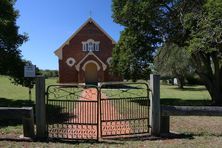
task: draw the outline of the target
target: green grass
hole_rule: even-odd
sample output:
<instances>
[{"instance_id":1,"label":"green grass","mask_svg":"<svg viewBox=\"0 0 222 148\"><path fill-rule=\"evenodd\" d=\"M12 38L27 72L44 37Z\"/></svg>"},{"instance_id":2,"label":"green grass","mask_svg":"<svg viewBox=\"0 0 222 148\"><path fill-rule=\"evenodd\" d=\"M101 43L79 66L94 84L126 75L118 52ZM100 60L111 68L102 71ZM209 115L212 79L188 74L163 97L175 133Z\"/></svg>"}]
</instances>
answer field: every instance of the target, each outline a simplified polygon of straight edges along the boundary
<instances>
[{"instance_id":1,"label":"green grass","mask_svg":"<svg viewBox=\"0 0 222 148\"><path fill-rule=\"evenodd\" d=\"M180 89L176 86L168 85L161 85L160 92L161 92L161 96L159 96L163 99L169 99L167 98L174 99L191 100L210 100L210 98L209 94L206 90L205 86L185 86L184 89Z\"/></svg>"},{"instance_id":2,"label":"green grass","mask_svg":"<svg viewBox=\"0 0 222 148\"><path fill-rule=\"evenodd\" d=\"M5 140L1 140L1 137L5 135L11 137L17 137L22 134L22 128L21 123L17 124L13 123L0 124L0 147L56 147L221 147L222 143L222 117L194 117L171 117L171 132L178 133L171 137L166 138L162 138L155 140L150 140L149 137L144 139L142 138L130 140L131 139L126 139L122 140L120 139L98 143L80 142L67 143L53 142L26 142L24 141L18 142L11 140L9 141ZM165 105L210 105L210 97L204 86L186 86L184 90L179 89L175 86L161 85L161 103ZM0 76L0 106L26 106L33 105L35 96L34 89L32 91L32 102L28 102L28 89L20 86L16 86L10 83L7 77ZM118 92L104 90L107 96L120 96ZM142 95L146 94L137 90L130 90L128 94L131 97L133 92L133 94L138 94ZM46 79L46 85L56 84L57 79ZM124 92L126 97L127 92ZM125 107L127 108L127 104Z\"/></svg>"},{"instance_id":3,"label":"green grass","mask_svg":"<svg viewBox=\"0 0 222 148\"><path fill-rule=\"evenodd\" d=\"M184 100L210 100L210 98L209 94L206 90L204 86L185 86L185 89L182 90L177 88L177 86L161 85L161 92L160 90L161 95L161 99L172 99L179 100L177 99ZM12 84L8 78L9 77L1 76L0 77L0 98L5 98L15 100L28 100L29 97L28 92L28 88L15 85ZM46 87L53 84L56 84L57 80L57 78L46 79ZM119 96L121 95L117 95L122 91L116 92L118 91L103 91L108 95ZM35 95L35 88L33 88L32 91L32 98L34 101ZM141 95L141 92L137 93L134 91L136 90L131 90L130 93L132 93ZM146 92L142 92L143 97L145 94L146 96ZM126 95L127 95L127 92L121 94ZM141 87L144 88L144 86Z\"/></svg>"},{"instance_id":4,"label":"green grass","mask_svg":"<svg viewBox=\"0 0 222 148\"><path fill-rule=\"evenodd\" d=\"M0 98L5 98L15 100L28 100L29 98L28 90L29 90L28 88L20 86L21 85L16 85L12 84L8 78L9 77L4 76L0 76ZM46 86L53 84L56 84L57 79L55 78L51 79L46 79ZM35 96L35 88L33 88L32 91L32 100L34 100Z\"/></svg>"},{"instance_id":5,"label":"green grass","mask_svg":"<svg viewBox=\"0 0 222 148\"><path fill-rule=\"evenodd\" d=\"M34 106L35 96L35 88L32 89L32 94L31 101L29 101L29 99L28 88L17 85L12 84L8 77L4 76L0 76L0 107L15 107L30 106ZM0 135L6 135L10 134L15 135L21 135L23 131L22 130L22 124L21 126L22 121L21 119L19 120L0 120ZM46 79L46 86L53 84L56 84L57 79Z\"/></svg>"},{"instance_id":6,"label":"green grass","mask_svg":"<svg viewBox=\"0 0 222 148\"><path fill-rule=\"evenodd\" d=\"M206 86L185 86L184 89L180 89L176 86L168 85L161 85L160 91L161 103L161 104L166 105L189 105L193 106L210 105L211 103L211 99L209 94L205 87Z\"/></svg>"}]
</instances>

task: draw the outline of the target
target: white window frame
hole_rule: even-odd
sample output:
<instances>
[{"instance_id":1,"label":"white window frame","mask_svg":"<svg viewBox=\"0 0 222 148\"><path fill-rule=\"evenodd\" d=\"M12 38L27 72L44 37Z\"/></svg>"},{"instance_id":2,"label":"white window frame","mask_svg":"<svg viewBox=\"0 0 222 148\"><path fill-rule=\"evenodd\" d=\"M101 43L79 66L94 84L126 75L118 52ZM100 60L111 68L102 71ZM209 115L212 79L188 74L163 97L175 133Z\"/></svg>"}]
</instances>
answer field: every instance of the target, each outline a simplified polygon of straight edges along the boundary
<instances>
[{"instance_id":1,"label":"white window frame","mask_svg":"<svg viewBox=\"0 0 222 148\"><path fill-rule=\"evenodd\" d=\"M99 47L100 41L95 41L92 39L88 39L87 41L83 41L82 44L82 51L99 51L100 50ZM92 45L89 44L92 43Z\"/></svg>"}]
</instances>

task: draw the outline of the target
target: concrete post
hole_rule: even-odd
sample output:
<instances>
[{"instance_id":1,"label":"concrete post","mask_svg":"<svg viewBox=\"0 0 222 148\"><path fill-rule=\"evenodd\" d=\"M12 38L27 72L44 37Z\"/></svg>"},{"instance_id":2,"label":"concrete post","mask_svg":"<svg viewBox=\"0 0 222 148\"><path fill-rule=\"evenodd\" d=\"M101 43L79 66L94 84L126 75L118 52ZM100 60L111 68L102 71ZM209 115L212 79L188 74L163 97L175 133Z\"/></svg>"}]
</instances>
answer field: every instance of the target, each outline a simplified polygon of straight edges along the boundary
<instances>
[{"instance_id":1,"label":"concrete post","mask_svg":"<svg viewBox=\"0 0 222 148\"><path fill-rule=\"evenodd\" d=\"M37 76L36 79L36 111L35 109L36 117L36 134L37 138L42 139L46 138L47 135L46 130L46 115L45 98L45 77L43 76Z\"/></svg>"},{"instance_id":2,"label":"concrete post","mask_svg":"<svg viewBox=\"0 0 222 148\"><path fill-rule=\"evenodd\" d=\"M170 133L170 116L161 116L161 122L160 133Z\"/></svg>"},{"instance_id":3,"label":"concrete post","mask_svg":"<svg viewBox=\"0 0 222 148\"><path fill-rule=\"evenodd\" d=\"M97 141L101 141L101 127L102 129L101 124L101 117L102 119L101 114L101 88L100 86L97 90Z\"/></svg>"},{"instance_id":4,"label":"concrete post","mask_svg":"<svg viewBox=\"0 0 222 148\"><path fill-rule=\"evenodd\" d=\"M160 77L159 75L155 75L151 74L150 77L150 85L151 89L150 94L150 118L151 134L153 136L159 136L160 134Z\"/></svg>"},{"instance_id":5,"label":"concrete post","mask_svg":"<svg viewBox=\"0 0 222 148\"><path fill-rule=\"evenodd\" d=\"M31 108L27 108L30 109L29 113L29 117L28 118L26 117L23 118L23 129L24 137L29 137L33 138L35 134L34 131L34 120L33 109Z\"/></svg>"}]
</instances>

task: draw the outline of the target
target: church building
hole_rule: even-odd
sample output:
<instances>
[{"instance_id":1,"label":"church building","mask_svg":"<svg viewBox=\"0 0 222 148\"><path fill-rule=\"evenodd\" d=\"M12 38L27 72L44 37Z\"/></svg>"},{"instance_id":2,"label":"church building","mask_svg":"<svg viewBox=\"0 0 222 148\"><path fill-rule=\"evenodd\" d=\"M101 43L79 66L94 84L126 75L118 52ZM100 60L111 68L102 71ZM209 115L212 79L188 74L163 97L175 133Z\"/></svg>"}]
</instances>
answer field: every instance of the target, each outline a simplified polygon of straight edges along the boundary
<instances>
[{"instance_id":1,"label":"church building","mask_svg":"<svg viewBox=\"0 0 222 148\"><path fill-rule=\"evenodd\" d=\"M110 71L110 65L112 58L112 50L116 43L109 34L108 34L90 17L66 42L59 48L54 52L58 58L59 62L59 83L81 83L88 84L102 82L118 81L122 78L112 75Z\"/></svg>"}]
</instances>

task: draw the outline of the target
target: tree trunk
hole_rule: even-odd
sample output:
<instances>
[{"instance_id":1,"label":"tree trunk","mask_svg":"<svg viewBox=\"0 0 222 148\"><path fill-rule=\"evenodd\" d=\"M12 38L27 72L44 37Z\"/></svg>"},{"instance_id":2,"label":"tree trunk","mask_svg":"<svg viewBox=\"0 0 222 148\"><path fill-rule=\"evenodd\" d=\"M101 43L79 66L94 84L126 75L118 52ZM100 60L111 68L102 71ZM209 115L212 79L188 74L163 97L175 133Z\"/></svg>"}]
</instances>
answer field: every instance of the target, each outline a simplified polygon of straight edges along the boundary
<instances>
[{"instance_id":1,"label":"tree trunk","mask_svg":"<svg viewBox=\"0 0 222 148\"><path fill-rule=\"evenodd\" d=\"M214 65L213 69L214 67L214 72L213 81L214 87L212 96L214 96L211 98L214 98L214 102L217 106L218 103L218 105L222 105L222 85L220 84L221 82L222 77L221 73L222 67L220 65L220 59L219 59L217 54L215 53L212 54L212 60Z\"/></svg>"},{"instance_id":2,"label":"tree trunk","mask_svg":"<svg viewBox=\"0 0 222 148\"><path fill-rule=\"evenodd\" d=\"M222 103L222 89L220 88L219 87L217 83L218 83L220 82L216 82L216 85L214 82L212 90L210 91L209 92L213 102L213 105L220 105L221 107Z\"/></svg>"},{"instance_id":3,"label":"tree trunk","mask_svg":"<svg viewBox=\"0 0 222 148\"><path fill-rule=\"evenodd\" d=\"M218 55L213 53L209 54L205 54L200 52L197 53L192 55L195 65L197 74L198 74L204 83L211 97L213 105L222 105L222 68L219 61L218 57L217 57ZM213 60L210 60L211 59Z\"/></svg>"},{"instance_id":4,"label":"tree trunk","mask_svg":"<svg viewBox=\"0 0 222 148\"><path fill-rule=\"evenodd\" d=\"M184 87L185 81L183 76L179 76L177 77L178 83L178 87L181 89L185 88Z\"/></svg>"},{"instance_id":5,"label":"tree trunk","mask_svg":"<svg viewBox=\"0 0 222 148\"><path fill-rule=\"evenodd\" d=\"M215 76L210 77L205 75L201 73L198 73L198 74L203 81L211 97L213 105L222 105L222 88L220 82L221 81L216 81L215 78Z\"/></svg>"}]
</instances>

